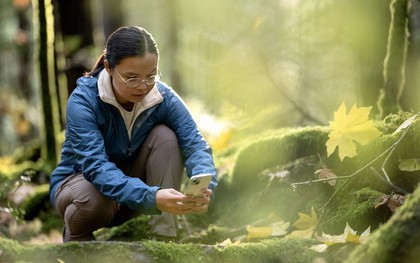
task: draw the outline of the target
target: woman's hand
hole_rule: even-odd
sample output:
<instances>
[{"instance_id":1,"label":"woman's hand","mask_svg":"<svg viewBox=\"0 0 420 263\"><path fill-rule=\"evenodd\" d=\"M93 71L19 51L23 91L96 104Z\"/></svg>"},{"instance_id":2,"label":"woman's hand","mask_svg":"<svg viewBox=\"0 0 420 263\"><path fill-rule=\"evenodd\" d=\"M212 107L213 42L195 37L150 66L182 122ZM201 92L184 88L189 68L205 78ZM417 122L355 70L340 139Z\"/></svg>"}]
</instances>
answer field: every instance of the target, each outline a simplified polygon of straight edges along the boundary
<instances>
[{"instance_id":1,"label":"woman's hand","mask_svg":"<svg viewBox=\"0 0 420 263\"><path fill-rule=\"evenodd\" d=\"M156 208L159 210L174 214L180 215L188 213L194 213L207 212L210 201L210 196L212 195L212 191L209 189L202 189L203 196L199 197L187 196L178 191L174 189L159 189L156 194Z\"/></svg>"},{"instance_id":2,"label":"woman's hand","mask_svg":"<svg viewBox=\"0 0 420 263\"><path fill-rule=\"evenodd\" d=\"M191 198L191 202L195 205L194 206L192 209L192 211L199 213L207 212L210 202L210 198L212 194L212 190L208 189L203 189L200 191L204 194L203 195L202 197L191 196L187 196Z\"/></svg>"}]
</instances>

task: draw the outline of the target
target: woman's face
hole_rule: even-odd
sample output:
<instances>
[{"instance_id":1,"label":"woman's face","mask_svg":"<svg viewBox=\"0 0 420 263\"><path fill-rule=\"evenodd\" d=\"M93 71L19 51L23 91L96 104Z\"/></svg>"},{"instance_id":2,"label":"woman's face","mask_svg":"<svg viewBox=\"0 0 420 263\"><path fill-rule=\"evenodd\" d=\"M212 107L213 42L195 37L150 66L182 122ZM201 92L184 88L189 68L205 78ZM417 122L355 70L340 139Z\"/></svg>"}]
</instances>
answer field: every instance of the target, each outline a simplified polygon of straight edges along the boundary
<instances>
[{"instance_id":1,"label":"woman's face","mask_svg":"<svg viewBox=\"0 0 420 263\"><path fill-rule=\"evenodd\" d=\"M141 80L147 80L158 74L158 55L151 53L147 53L143 56L137 56L124 58L122 61L111 70L107 61L105 63L105 67L111 77L112 84L116 99L126 110L131 110L134 104L143 100L143 99L152 89L156 85L148 85L144 82L141 82L137 87L133 88L127 87L126 81L133 78L137 78Z\"/></svg>"}]
</instances>

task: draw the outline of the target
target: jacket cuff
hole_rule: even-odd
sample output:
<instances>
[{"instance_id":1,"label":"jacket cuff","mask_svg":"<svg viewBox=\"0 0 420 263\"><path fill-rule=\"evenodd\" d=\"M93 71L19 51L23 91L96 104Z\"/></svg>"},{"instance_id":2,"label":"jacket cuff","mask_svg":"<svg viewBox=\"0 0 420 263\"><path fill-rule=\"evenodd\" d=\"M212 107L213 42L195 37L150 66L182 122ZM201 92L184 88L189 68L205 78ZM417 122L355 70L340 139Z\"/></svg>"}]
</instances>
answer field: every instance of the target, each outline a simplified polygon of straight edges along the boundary
<instances>
[{"instance_id":1,"label":"jacket cuff","mask_svg":"<svg viewBox=\"0 0 420 263\"><path fill-rule=\"evenodd\" d=\"M159 186L153 186L148 189L146 196L145 209L145 213L148 214L161 214L162 212L156 208L156 195L157 191L162 187Z\"/></svg>"}]
</instances>

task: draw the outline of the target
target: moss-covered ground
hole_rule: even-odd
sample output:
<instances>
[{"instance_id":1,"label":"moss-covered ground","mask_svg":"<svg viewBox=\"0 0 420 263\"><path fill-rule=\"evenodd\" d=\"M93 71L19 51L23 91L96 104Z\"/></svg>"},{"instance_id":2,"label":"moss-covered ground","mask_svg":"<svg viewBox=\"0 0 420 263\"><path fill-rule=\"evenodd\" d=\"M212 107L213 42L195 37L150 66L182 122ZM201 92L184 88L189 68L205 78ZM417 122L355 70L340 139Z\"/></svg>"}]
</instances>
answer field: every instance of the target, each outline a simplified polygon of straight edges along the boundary
<instances>
[{"instance_id":1,"label":"moss-covered ground","mask_svg":"<svg viewBox=\"0 0 420 263\"><path fill-rule=\"evenodd\" d=\"M141 216L117 227L98 230L95 234L97 241L77 243L34 245L26 245L25 240L14 240L6 235L0 238L0 262L111 262L115 261L122 262L317 262L370 262L370 255L382 250L381 244L385 242L391 246L378 262L409 262L414 256L400 245L419 248L420 241L411 229L418 229L418 197L411 198L395 215L386 205L377 206L383 195L395 193L403 195L414 192L420 179L419 171L408 172L398 169L399 159L420 158L420 148L412 146L419 142L420 124L414 124L389 157L385 153L398 139L401 134L391 134L409 115L401 114L387 117L384 121L375 124L385 135L365 146L358 146L358 156L340 161L336 153L326 158L325 146L329 130L325 127L309 127L274 131L248 139L247 143L228 150L217 159L218 164L225 162L233 163L233 168L222 172L214 199L207 214L180 216L180 230L177 242L163 242L152 240L147 216ZM293 222L299 219L299 213L310 214L312 207L318 216L313 237L284 238L271 235L257 239L247 239L249 225L266 227L280 220L291 223L285 230L288 234L294 230ZM48 205L48 191L41 186L36 193L19 206L26 214L26 220L39 217L46 226L43 231L60 228L60 221ZM371 243L361 245L350 243L331 245L324 254L313 251L310 247L321 242L316 238L323 233L341 235L347 222L359 233L369 227L373 232ZM335 184L312 182L318 179L317 170L329 168L338 177L352 175L348 178L336 180ZM406 261L386 261L392 251ZM382 175L384 169L389 176L392 184ZM291 185L302 182L306 184Z\"/></svg>"}]
</instances>

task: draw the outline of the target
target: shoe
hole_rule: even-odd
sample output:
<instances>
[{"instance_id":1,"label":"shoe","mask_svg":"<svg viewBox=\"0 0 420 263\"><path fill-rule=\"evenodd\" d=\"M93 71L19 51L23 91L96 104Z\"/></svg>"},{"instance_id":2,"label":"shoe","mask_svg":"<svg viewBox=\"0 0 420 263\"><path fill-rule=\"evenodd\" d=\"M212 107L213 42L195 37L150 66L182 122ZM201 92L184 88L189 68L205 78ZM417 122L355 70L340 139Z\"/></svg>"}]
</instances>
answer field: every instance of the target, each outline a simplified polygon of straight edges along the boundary
<instances>
[{"instance_id":1,"label":"shoe","mask_svg":"<svg viewBox=\"0 0 420 263\"><path fill-rule=\"evenodd\" d=\"M66 228L64 225L63 230L62 237L63 243L67 242L68 240L68 238L66 238Z\"/></svg>"},{"instance_id":2,"label":"shoe","mask_svg":"<svg viewBox=\"0 0 420 263\"><path fill-rule=\"evenodd\" d=\"M76 239L78 240L72 240L75 241L97 241L92 233L89 235L87 235L82 238ZM62 235L63 243L69 242L72 241L69 235L66 231L66 227L64 226Z\"/></svg>"}]
</instances>

